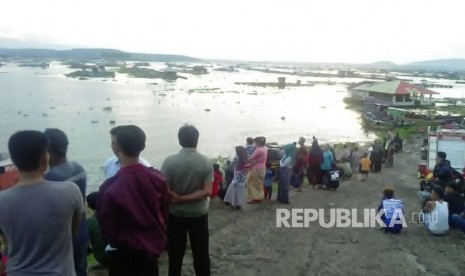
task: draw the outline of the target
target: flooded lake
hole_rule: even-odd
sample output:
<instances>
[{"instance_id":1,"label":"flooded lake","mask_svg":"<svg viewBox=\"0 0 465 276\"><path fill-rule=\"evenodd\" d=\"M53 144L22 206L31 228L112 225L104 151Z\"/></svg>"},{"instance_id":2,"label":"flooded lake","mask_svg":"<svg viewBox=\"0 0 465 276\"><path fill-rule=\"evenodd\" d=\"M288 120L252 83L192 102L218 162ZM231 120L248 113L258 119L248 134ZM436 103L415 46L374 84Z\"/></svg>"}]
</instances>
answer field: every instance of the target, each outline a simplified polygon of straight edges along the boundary
<instances>
[{"instance_id":1,"label":"flooded lake","mask_svg":"<svg viewBox=\"0 0 465 276\"><path fill-rule=\"evenodd\" d=\"M80 162L88 172L88 191L96 190L103 179L102 164L111 154L109 130L113 127L109 122L114 119L117 124L135 124L143 128L147 135L147 146L142 156L159 168L165 157L178 151L177 130L183 123L193 123L201 133L199 150L209 156L232 156L235 146L244 143L246 137L262 135L267 137L268 142L287 143L295 141L301 136L308 137L317 136L321 142L367 141L374 140L374 135L361 129L359 114L346 108L342 100L346 95L346 86L341 82L357 82L361 79L331 79L335 85L316 85L312 87L291 87L284 89L256 87L233 84L237 82L276 82L281 75L242 70L233 73L213 71L206 75L196 76L184 74L188 79L180 79L174 82L168 82L158 79L135 79L119 73L114 80L103 81L99 79L87 80L68 79L64 75L72 70L54 61L48 69L18 67L14 62L0 68L0 101L2 105L0 112L0 152L6 152L8 137L16 131L24 129L43 130L48 127L60 128L66 132L70 141L68 159ZM327 81L329 79L292 76L287 76L287 82ZM164 64L153 64L160 69ZM111 106L111 110L104 109Z\"/></svg>"}]
</instances>

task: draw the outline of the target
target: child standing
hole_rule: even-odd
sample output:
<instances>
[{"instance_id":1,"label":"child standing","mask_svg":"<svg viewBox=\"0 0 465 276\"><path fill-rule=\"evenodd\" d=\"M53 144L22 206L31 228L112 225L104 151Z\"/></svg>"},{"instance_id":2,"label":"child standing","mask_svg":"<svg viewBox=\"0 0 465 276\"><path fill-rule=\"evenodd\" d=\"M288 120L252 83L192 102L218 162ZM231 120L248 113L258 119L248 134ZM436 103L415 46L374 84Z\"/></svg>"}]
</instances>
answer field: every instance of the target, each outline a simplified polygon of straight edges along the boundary
<instances>
[{"instance_id":1,"label":"child standing","mask_svg":"<svg viewBox=\"0 0 465 276\"><path fill-rule=\"evenodd\" d=\"M360 161L362 177L365 175L365 179L362 179L362 181L367 180L368 174L370 169L371 163L370 159L368 158L368 154L366 153L365 152L361 160Z\"/></svg>"},{"instance_id":2,"label":"child standing","mask_svg":"<svg viewBox=\"0 0 465 276\"><path fill-rule=\"evenodd\" d=\"M214 175L214 179L212 187L211 198L212 198L218 195L218 193L222 187L223 183L223 178L222 173L221 173L219 164L215 163L216 164L213 164Z\"/></svg>"},{"instance_id":3,"label":"child standing","mask_svg":"<svg viewBox=\"0 0 465 276\"><path fill-rule=\"evenodd\" d=\"M265 200L271 200L272 194L272 186L274 177L274 173L272 169L271 168L271 164L272 163L268 162L266 164L266 171L265 175L264 184Z\"/></svg>"}]
</instances>

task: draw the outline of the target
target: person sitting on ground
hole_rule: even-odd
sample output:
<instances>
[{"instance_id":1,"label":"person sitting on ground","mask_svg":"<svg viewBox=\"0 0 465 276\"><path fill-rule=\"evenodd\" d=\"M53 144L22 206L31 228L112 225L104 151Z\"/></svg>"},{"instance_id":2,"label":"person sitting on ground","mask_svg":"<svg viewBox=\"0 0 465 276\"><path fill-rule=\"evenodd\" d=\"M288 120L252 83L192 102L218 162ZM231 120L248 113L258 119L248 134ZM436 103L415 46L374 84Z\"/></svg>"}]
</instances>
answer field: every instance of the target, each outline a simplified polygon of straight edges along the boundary
<instances>
[{"instance_id":1,"label":"person sitting on ground","mask_svg":"<svg viewBox=\"0 0 465 276\"><path fill-rule=\"evenodd\" d=\"M8 146L11 159L19 171L20 177L18 184L0 193L0 226L8 242L8 258L7 271L8 275L25 275L72 276L76 275L73 257L72 235L75 234L81 221L84 210L82 195L77 185L71 182L53 182L44 180L44 174L49 165L49 156L47 151L48 141L44 133L30 130L15 133L9 138Z\"/></svg>"},{"instance_id":2,"label":"person sitting on ground","mask_svg":"<svg viewBox=\"0 0 465 276\"><path fill-rule=\"evenodd\" d=\"M447 154L441 151L437 153L436 160L436 164L433 170L433 176L431 180L422 180L420 183L420 191L430 192L434 185L438 185L445 189L447 183L449 183L453 178L453 170L451 167L450 163L447 159Z\"/></svg>"},{"instance_id":3,"label":"person sitting on ground","mask_svg":"<svg viewBox=\"0 0 465 276\"><path fill-rule=\"evenodd\" d=\"M218 195L218 193L223 186L223 178L222 173L221 173L219 164L215 163L216 164L213 164L214 175L214 179L212 187L211 198L212 198Z\"/></svg>"},{"instance_id":4,"label":"person sitting on ground","mask_svg":"<svg viewBox=\"0 0 465 276\"><path fill-rule=\"evenodd\" d=\"M108 267L108 257L105 253L106 244L102 237L99 224L97 218L96 213L95 215L97 204L98 192L93 192L86 196L87 205L94 213L88 219L88 228L89 236L91 251L95 258L103 268Z\"/></svg>"},{"instance_id":5,"label":"person sitting on ground","mask_svg":"<svg viewBox=\"0 0 465 276\"><path fill-rule=\"evenodd\" d=\"M464 200L460 192L460 187L456 182L452 181L447 184L445 191L445 200L448 204L449 210L449 220L451 219L452 215L456 214L459 215L465 207L464 204Z\"/></svg>"},{"instance_id":6,"label":"person sitting on ground","mask_svg":"<svg viewBox=\"0 0 465 276\"><path fill-rule=\"evenodd\" d=\"M465 233L465 209L459 214L461 215L455 214L454 213L451 217L450 221L450 225L454 227L459 229Z\"/></svg>"},{"instance_id":7,"label":"person sitting on ground","mask_svg":"<svg viewBox=\"0 0 465 276\"><path fill-rule=\"evenodd\" d=\"M265 198L265 200L271 200L273 187L274 173L272 169L271 168L271 164L272 163L268 162L266 164L266 170L264 182Z\"/></svg>"},{"instance_id":8,"label":"person sitting on ground","mask_svg":"<svg viewBox=\"0 0 465 276\"><path fill-rule=\"evenodd\" d=\"M447 154L444 152L439 151L437 154L436 160L436 164L433 171L433 177L437 182L435 183L441 186L445 188L445 184L449 182L452 178L452 171L450 163L446 158L447 158Z\"/></svg>"},{"instance_id":9,"label":"person sitting on ground","mask_svg":"<svg viewBox=\"0 0 465 276\"><path fill-rule=\"evenodd\" d=\"M425 226L432 234L437 235L442 235L447 233L449 229L449 224L448 203L444 201L445 196L444 191L441 187L437 185L433 187L430 197L430 200L426 203L423 209L422 215Z\"/></svg>"},{"instance_id":10,"label":"person sitting on ground","mask_svg":"<svg viewBox=\"0 0 465 276\"><path fill-rule=\"evenodd\" d=\"M340 160L342 161L336 164L336 165L338 169L340 172L341 177L345 179L351 178L353 174L350 164L347 160Z\"/></svg>"},{"instance_id":11,"label":"person sitting on ground","mask_svg":"<svg viewBox=\"0 0 465 276\"><path fill-rule=\"evenodd\" d=\"M327 182L326 187L331 190L335 190L339 187L340 175L339 171L336 166L336 163L332 163L331 168L331 169L329 172L329 178Z\"/></svg>"},{"instance_id":12,"label":"person sitting on ground","mask_svg":"<svg viewBox=\"0 0 465 276\"><path fill-rule=\"evenodd\" d=\"M361 174L365 176L364 180L366 181L368 176L368 174L370 170L371 162L369 158L368 157L367 153L364 153L364 154L361 160L360 159L361 170ZM363 182L363 179L362 180Z\"/></svg>"},{"instance_id":13,"label":"person sitting on ground","mask_svg":"<svg viewBox=\"0 0 465 276\"><path fill-rule=\"evenodd\" d=\"M378 207L378 212L383 209L383 215L380 217L386 226L382 229L387 233L399 234L403 227L402 223L403 219L401 216L403 216L403 209L404 204L402 200L396 199L394 197L394 190L390 187L386 187L383 191L383 197L379 206Z\"/></svg>"}]
</instances>

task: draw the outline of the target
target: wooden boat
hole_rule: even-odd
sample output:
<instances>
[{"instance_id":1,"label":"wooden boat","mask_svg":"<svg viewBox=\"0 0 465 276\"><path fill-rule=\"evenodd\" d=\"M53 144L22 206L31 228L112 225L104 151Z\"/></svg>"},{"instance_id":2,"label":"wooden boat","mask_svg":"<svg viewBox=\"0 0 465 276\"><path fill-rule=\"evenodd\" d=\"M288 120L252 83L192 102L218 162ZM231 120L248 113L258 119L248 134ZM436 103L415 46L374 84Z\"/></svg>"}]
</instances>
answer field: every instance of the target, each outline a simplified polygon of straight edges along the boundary
<instances>
[{"instance_id":1,"label":"wooden boat","mask_svg":"<svg viewBox=\"0 0 465 276\"><path fill-rule=\"evenodd\" d=\"M392 120L381 118L377 116L373 113L371 112L367 112L362 114L362 118L365 124L371 127L380 128L386 129L395 127L398 128L409 128L415 124L414 122L399 122Z\"/></svg>"}]
</instances>

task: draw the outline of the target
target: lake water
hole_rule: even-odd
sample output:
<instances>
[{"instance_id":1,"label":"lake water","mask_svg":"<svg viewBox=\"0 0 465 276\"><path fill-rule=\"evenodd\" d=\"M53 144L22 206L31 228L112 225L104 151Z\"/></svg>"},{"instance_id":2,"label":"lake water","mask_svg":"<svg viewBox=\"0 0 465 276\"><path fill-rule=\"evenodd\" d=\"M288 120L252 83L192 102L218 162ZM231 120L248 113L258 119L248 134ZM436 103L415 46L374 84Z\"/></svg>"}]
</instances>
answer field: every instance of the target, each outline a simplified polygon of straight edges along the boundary
<instances>
[{"instance_id":1,"label":"lake water","mask_svg":"<svg viewBox=\"0 0 465 276\"><path fill-rule=\"evenodd\" d=\"M277 81L278 75L242 70L236 73L211 71L210 74L199 76L184 74L189 79L170 82L157 79L153 80L129 78L125 75L117 74L115 81L69 79L63 75L71 70L57 62L53 62L48 69L18 67L14 62L0 68L0 152L6 152L8 137L16 131L26 129L43 130L48 127L60 128L66 132L70 141L68 159L80 162L88 172L88 191L96 190L103 179L102 164L111 154L109 130L113 127L108 121L115 120L117 124L137 124L147 133L147 146L142 155L156 167L160 167L165 157L178 151L177 130L183 123L193 123L201 132L199 151L212 157L233 155L235 146L244 143L246 137L262 135L267 137L268 142L287 143L295 141L301 136L308 137L317 136L321 142L370 141L374 139L374 134L365 132L361 127L359 114L346 108L342 100L346 95L346 86L341 82L357 82L361 79L331 79L336 85L316 85L312 87L292 87L284 89L255 87L235 85L234 82ZM327 81L327 79L287 76L287 82ZM212 93L189 93L189 89L206 89L219 88ZM152 65L157 68L164 67L163 63ZM102 110L111 105L112 111Z\"/></svg>"}]
</instances>

